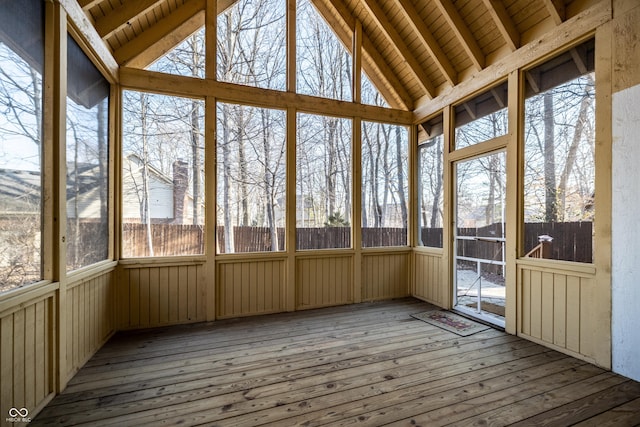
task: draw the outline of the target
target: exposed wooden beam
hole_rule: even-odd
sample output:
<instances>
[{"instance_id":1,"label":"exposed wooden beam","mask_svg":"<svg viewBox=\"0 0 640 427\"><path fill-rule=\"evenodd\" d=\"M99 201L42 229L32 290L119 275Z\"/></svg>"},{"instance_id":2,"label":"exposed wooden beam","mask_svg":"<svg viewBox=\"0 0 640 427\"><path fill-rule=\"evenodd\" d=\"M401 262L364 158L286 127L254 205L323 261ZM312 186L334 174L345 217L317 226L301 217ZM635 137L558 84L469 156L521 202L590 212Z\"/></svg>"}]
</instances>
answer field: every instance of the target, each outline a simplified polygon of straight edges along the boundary
<instances>
[{"instance_id":1,"label":"exposed wooden beam","mask_svg":"<svg viewBox=\"0 0 640 427\"><path fill-rule=\"evenodd\" d=\"M352 54L353 58L352 75L352 98L354 103L361 103L362 99L362 37L363 33L361 21L356 20L353 36L353 41Z\"/></svg>"},{"instance_id":2,"label":"exposed wooden beam","mask_svg":"<svg viewBox=\"0 0 640 427\"><path fill-rule=\"evenodd\" d=\"M120 71L120 83L123 88L146 91L162 94L200 98L212 96L221 101L270 108L293 108L305 112L346 117L360 117L364 120L381 121L388 123L406 125L410 124L413 116L411 111L381 107L293 93L269 89L258 88L230 83L162 73L134 68L122 67Z\"/></svg>"},{"instance_id":3,"label":"exposed wooden beam","mask_svg":"<svg viewBox=\"0 0 640 427\"><path fill-rule=\"evenodd\" d=\"M566 18L566 14L564 2L561 0L543 0L544 3L553 21L556 25L560 25Z\"/></svg>"},{"instance_id":4,"label":"exposed wooden beam","mask_svg":"<svg viewBox=\"0 0 640 427\"><path fill-rule=\"evenodd\" d=\"M518 48L520 43L520 35L511 18L505 8L501 0L483 0L483 1L494 21L507 44L512 52Z\"/></svg>"},{"instance_id":5,"label":"exposed wooden beam","mask_svg":"<svg viewBox=\"0 0 640 427\"><path fill-rule=\"evenodd\" d=\"M541 91L540 86L540 77L539 73L532 71L525 71L525 77L527 81L531 87L534 93L538 94Z\"/></svg>"},{"instance_id":6,"label":"exposed wooden beam","mask_svg":"<svg viewBox=\"0 0 640 427\"><path fill-rule=\"evenodd\" d=\"M493 89L492 87L491 92L494 97L500 108L505 108L507 105L506 101L498 92L494 87Z\"/></svg>"},{"instance_id":7,"label":"exposed wooden beam","mask_svg":"<svg viewBox=\"0 0 640 427\"><path fill-rule=\"evenodd\" d=\"M218 15L217 10L217 0L206 0L205 23L205 46L215 46L217 39L217 19ZM217 55L213 55L205 55L205 77L209 79L217 79Z\"/></svg>"},{"instance_id":8,"label":"exposed wooden beam","mask_svg":"<svg viewBox=\"0 0 640 427\"><path fill-rule=\"evenodd\" d=\"M217 3L217 13L218 15L224 12L236 3L237 3L238 0L218 0Z\"/></svg>"},{"instance_id":9,"label":"exposed wooden beam","mask_svg":"<svg viewBox=\"0 0 640 427\"><path fill-rule=\"evenodd\" d=\"M422 67L413 55L403 39L394 27L387 17L385 13L375 0L364 0L362 3L366 10L367 9L371 16L377 23L398 53L406 62L410 70L417 80L419 85L431 99L435 96L435 89L428 76Z\"/></svg>"},{"instance_id":10,"label":"exposed wooden beam","mask_svg":"<svg viewBox=\"0 0 640 427\"><path fill-rule=\"evenodd\" d=\"M454 33L474 65L477 71L482 70L485 66L485 56L474 37L468 28L466 24L453 4L450 0L434 0L434 2L437 6L451 29Z\"/></svg>"},{"instance_id":11,"label":"exposed wooden beam","mask_svg":"<svg viewBox=\"0 0 640 427\"><path fill-rule=\"evenodd\" d=\"M137 37L115 51L114 56L119 64L143 68L148 65L182 41L189 35L204 25L205 0L187 0L184 4L143 32Z\"/></svg>"},{"instance_id":12,"label":"exposed wooden beam","mask_svg":"<svg viewBox=\"0 0 640 427\"><path fill-rule=\"evenodd\" d=\"M580 46L570 49L570 53L574 62L575 62L576 66L581 74L585 74L589 71L587 65L585 62L584 47Z\"/></svg>"},{"instance_id":13,"label":"exposed wooden beam","mask_svg":"<svg viewBox=\"0 0 640 427\"><path fill-rule=\"evenodd\" d=\"M362 67L369 77L372 82L380 92L385 99L392 107L402 109L413 110L413 100L386 61L379 52L374 44L363 31L362 34ZM345 23L348 28L355 28L356 24L355 19L342 1L334 0L322 1L316 0L312 0L319 12L329 20L334 15L338 15ZM334 30L336 34L343 42L347 46L351 46L350 38L351 34L344 34L337 26Z\"/></svg>"},{"instance_id":14,"label":"exposed wooden beam","mask_svg":"<svg viewBox=\"0 0 640 427\"><path fill-rule=\"evenodd\" d=\"M104 0L78 0L78 3L83 10L86 11L98 4L102 2Z\"/></svg>"},{"instance_id":15,"label":"exposed wooden beam","mask_svg":"<svg viewBox=\"0 0 640 427\"><path fill-rule=\"evenodd\" d=\"M184 4L143 32L137 37L115 51L114 56L120 65L124 65L144 68L177 45L200 28L205 24L205 16L206 0L186 0ZM237 0L217 0L217 13L221 14L238 1Z\"/></svg>"},{"instance_id":16,"label":"exposed wooden beam","mask_svg":"<svg viewBox=\"0 0 640 427\"><path fill-rule=\"evenodd\" d=\"M377 49L377 46L363 33L362 41L363 57L363 69L371 81L391 106L397 108L413 110L414 105L414 101L406 89L403 82L400 81L387 62ZM386 80L386 84L376 76L379 74Z\"/></svg>"},{"instance_id":17,"label":"exposed wooden beam","mask_svg":"<svg viewBox=\"0 0 640 427\"><path fill-rule=\"evenodd\" d=\"M76 0L59 0L59 2L65 10L68 15L71 25L82 39L82 44L88 49L90 54L92 54L98 65L107 77L111 84L116 82L118 77L118 64L114 57L89 20L86 13L80 7Z\"/></svg>"},{"instance_id":18,"label":"exposed wooden beam","mask_svg":"<svg viewBox=\"0 0 640 427\"><path fill-rule=\"evenodd\" d=\"M410 0L395 0L400 4L400 8L403 14L418 37L420 41L437 65L440 71L451 85L457 84L457 73L430 30L421 18Z\"/></svg>"},{"instance_id":19,"label":"exposed wooden beam","mask_svg":"<svg viewBox=\"0 0 640 427\"><path fill-rule=\"evenodd\" d=\"M474 105L470 105L469 102L462 103L464 108L473 121L474 120L477 118L475 103Z\"/></svg>"},{"instance_id":20,"label":"exposed wooden beam","mask_svg":"<svg viewBox=\"0 0 640 427\"><path fill-rule=\"evenodd\" d=\"M286 88L287 92L296 92L297 88L297 48L296 44L297 12L297 0L286 0L286 23L287 27L286 36Z\"/></svg>"},{"instance_id":21,"label":"exposed wooden beam","mask_svg":"<svg viewBox=\"0 0 640 427\"><path fill-rule=\"evenodd\" d=\"M594 30L603 24L610 21L612 16L611 2L603 1L586 8L566 21L561 25L552 29L541 36L529 42L518 50L500 59L469 79L463 81L450 90L443 93L433 100L426 100L414 109L414 123L418 124L426 118L444 109L447 111L446 107L496 82L496 80L517 69L525 67L542 57L548 55L561 49L576 39Z\"/></svg>"},{"instance_id":22,"label":"exposed wooden beam","mask_svg":"<svg viewBox=\"0 0 640 427\"><path fill-rule=\"evenodd\" d=\"M126 2L117 7L101 18L97 19L94 26L102 38L106 39L116 31L126 26L129 21L139 15L146 13L163 0L137 0L133 2Z\"/></svg>"}]
</instances>

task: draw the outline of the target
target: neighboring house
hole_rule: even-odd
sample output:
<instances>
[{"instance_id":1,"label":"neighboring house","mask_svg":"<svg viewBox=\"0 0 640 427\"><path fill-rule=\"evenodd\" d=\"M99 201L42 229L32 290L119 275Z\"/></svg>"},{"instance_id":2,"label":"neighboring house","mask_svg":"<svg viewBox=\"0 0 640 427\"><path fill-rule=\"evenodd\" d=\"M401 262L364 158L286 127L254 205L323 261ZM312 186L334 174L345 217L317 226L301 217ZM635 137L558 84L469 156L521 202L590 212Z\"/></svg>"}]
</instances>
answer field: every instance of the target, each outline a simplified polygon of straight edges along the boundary
<instances>
[{"instance_id":1,"label":"neighboring house","mask_svg":"<svg viewBox=\"0 0 640 427\"><path fill-rule=\"evenodd\" d=\"M100 188L108 189L108 176L101 177L102 174L108 174L105 170L101 171L99 165L86 163L77 163L77 169L73 163L69 162L67 165L67 203L67 218L99 218L107 212L107 207L101 208L101 201Z\"/></svg>"},{"instance_id":2,"label":"neighboring house","mask_svg":"<svg viewBox=\"0 0 640 427\"><path fill-rule=\"evenodd\" d=\"M41 176L39 172L33 171L0 169L0 215L15 214L40 214L41 198Z\"/></svg>"},{"instance_id":3,"label":"neighboring house","mask_svg":"<svg viewBox=\"0 0 640 427\"><path fill-rule=\"evenodd\" d=\"M37 171L0 169L0 215L4 216L9 215L40 214L41 207L41 174ZM77 175L72 162L67 167L67 216L72 219L77 216L81 218L100 218L100 197L99 190L100 172L99 165L83 163L78 165ZM78 181L76 186L76 176Z\"/></svg>"},{"instance_id":4,"label":"neighboring house","mask_svg":"<svg viewBox=\"0 0 640 427\"><path fill-rule=\"evenodd\" d=\"M178 160L173 163L173 180L153 166L148 165L148 179L150 216L153 223L169 222L180 223L191 223L193 219L193 196L188 192L189 184L188 162ZM130 154L123 158L122 193L122 217L125 222L140 222L142 218L141 209L144 192L143 187L143 160L135 154Z\"/></svg>"},{"instance_id":5,"label":"neighboring house","mask_svg":"<svg viewBox=\"0 0 640 427\"><path fill-rule=\"evenodd\" d=\"M193 219L193 198L189 191L188 166L186 162L178 160L173 165L173 180L152 166L149 166L149 187L151 218L154 223L168 222L181 223L191 223ZM0 216L13 215L40 214L41 196L41 174L35 171L0 169ZM97 164L78 163L77 173L72 162L67 167L67 218L100 218L100 169ZM142 179L142 161L137 155L131 154L124 159L122 182L123 199L122 216L126 222L141 222L141 202L143 194Z\"/></svg>"}]
</instances>

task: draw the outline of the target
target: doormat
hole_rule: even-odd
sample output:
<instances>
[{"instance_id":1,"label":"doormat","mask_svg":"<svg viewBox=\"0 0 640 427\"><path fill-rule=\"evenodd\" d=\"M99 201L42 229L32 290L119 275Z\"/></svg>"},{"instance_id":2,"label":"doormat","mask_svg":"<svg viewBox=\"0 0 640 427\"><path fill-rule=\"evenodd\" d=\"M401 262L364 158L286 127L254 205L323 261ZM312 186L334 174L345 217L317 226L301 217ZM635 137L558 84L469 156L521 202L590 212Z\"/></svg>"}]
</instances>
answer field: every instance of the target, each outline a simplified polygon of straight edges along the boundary
<instances>
[{"instance_id":1,"label":"doormat","mask_svg":"<svg viewBox=\"0 0 640 427\"><path fill-rule=\"evenodd\" d=\"M462 336L468 336L491 328L489 326L474 322L464 317L442 310L432 310L426 312L410 315L417 319L433 325Z\"/></svg>"}]
</instances>

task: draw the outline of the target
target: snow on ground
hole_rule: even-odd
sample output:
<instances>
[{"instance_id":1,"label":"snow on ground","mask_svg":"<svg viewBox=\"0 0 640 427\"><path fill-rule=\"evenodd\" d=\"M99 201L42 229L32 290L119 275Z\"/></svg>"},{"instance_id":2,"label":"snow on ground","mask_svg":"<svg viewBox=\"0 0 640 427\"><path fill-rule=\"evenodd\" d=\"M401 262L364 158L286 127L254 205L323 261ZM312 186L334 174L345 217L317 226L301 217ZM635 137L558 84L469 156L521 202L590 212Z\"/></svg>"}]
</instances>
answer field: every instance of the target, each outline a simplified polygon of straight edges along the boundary
<instances>
[{"instance_id":1,"label":"snow on ground","mask_svg":"<svg viewBox=\"0 0 640 427\"><path fill-rule=\"evenodd\" d=\"M478 279L476 271L472 270L466 270L462 269L456 271L457 281L458 304L466 304L467 301L472 302L477 301L478 290L481 285L481 296L484 301L503 306L505 305L505 287L503 283L498 283L487 278Z\"/></svg>"}]
</instances>

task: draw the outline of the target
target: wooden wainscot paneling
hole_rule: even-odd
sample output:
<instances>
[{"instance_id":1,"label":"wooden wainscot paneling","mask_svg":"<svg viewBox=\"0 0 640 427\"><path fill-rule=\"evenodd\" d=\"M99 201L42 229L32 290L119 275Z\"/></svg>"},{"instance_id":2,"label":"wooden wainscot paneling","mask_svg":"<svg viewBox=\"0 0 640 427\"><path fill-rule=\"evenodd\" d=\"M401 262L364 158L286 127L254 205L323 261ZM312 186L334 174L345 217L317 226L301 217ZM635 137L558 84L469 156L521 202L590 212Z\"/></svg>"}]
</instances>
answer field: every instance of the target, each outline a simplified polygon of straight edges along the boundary
<instances>
[{"instance_id":1,"label":"wooden wainscot paneling","mask_svg":"<svg viewBox=\"0 0 640 427\"><path fill-rule=\"evenodd\" d=\"M595 270L592 265L578 266L572 270L542 264L538 266L528 262L518 262L518 297L519 309L518 334L574 356L595 363L599 363L594 352L599 342L609 338L596 336L595 329L590 327L590 314L597 311L598 298L594 298Z\"/></svg>"},{"instance_id":2,"label":"wooden wainscot paneling","mask_svg":"<svg viewBox=\"0 0 640 427\"><path fill-rule=\"evenodd\" d=\"M204 269L203 262L185 262L179 263L162 263L136 264L135 262L122 264L117 288L118 292L117 308L119 329L125 329L160 326L172 324L197 322L206 320L205 304L206 300Z\"/></svg>"},{"instance_id":3,"label":"wooden wainscot paneling","mask_svg":"<svg viewBox=\"0 0 640 427\"><path fill-rule=\"evenodd\" d=\"M283 311L283 289L285 281L285 259L264 259L245 261L231 261L217 262L217 277L216 281L218 296L217 318L236 317L272 313Z\"/></svg>"},{"instance_id":4,"label":"wooden wainscot paneling","mask_svg":"<svg viewBox=\"0 0 640 427\"><path fill-rule=\"evenodd\" d=\"M115 330L114 308L115 298L114 278L115 272L113 270L72 283L67 286L67 314L66 318L67 328L66 352L68 369L67 378L73 376L77 371L108 339Z\"/></svg>"},{"instance_id":5,"label":"wooden wainscot paneling","mask_svg":"<svg viewBox=\"0 0 640 427\"><path fill-rule=\"evenodd\" d=\"M23 423L4 423L10 408L26 408L29 412L28 417L32 417L53 398L55 389L54 374L55 329L54 312L56 304L56 289L50 289L47 293L38 292L36 296L30 298L28 294L20 295L27 298L5 299L0 306L0 348L0 407L2 411L0 418L2 425L15 425ZM43 288L56 288L55 284L49 284Z\"/></svg>"},{"instance_id":6,"label":"wooden wainscot paneling","mask_svg":"<svg viewBox=\"0 0 640 427\"><path fill-rule=\"evenodd\" d=\"M327 256L299 257L296 261L296 293L297 309L303 309L353 303L352 285L353 281L353 255Z\"/></svg>"},{"instance_id":7,"label":"wooden wainscot paneling","mask_svg":"<svg viewBox=\"0 0 640 427\"><path fill-rule=\"evenodd\" d=\"M442 255L440 250L438 253L432 252L426 252L414 250L414 259L415 271L413 296L442 307L446 306L446 300L445 296L447 291L446 285L442 279Z\"/></svg>"},{"instance_id":8,"label":"wooden wainscot paneling","mask_svg":"<svg viewBox=\"0 0 640 427\"><path fill-rule=\"evenodd\" d=\"M410 253L394 253L388 254L362 255L362 295L363 301L369 301L404 297L410 295L409 274Z\"/></svg>"}]
</instances>

